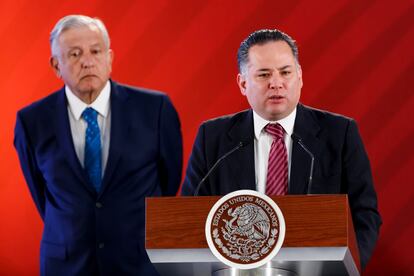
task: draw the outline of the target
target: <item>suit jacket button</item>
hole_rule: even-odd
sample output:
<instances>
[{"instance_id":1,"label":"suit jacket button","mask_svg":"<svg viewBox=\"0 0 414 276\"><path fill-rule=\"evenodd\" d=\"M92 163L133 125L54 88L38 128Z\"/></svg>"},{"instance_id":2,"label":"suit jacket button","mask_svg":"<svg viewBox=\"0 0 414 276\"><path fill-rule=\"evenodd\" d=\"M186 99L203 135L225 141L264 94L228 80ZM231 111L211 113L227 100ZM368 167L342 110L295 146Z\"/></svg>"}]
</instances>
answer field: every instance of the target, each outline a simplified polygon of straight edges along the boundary
<instances>
[{"instance_id":1,"label":"suit jacket button","mask_svg":"<svg viewBox=\"0 0 414 276\"><path fill-rule=\"evenodd\" d=\"M103 249L104 247L104 243L99 243L98 246L99 249Z\"/></svg>"},{"instance_id":2,"label":"suit jacket button","mask_svg":"<svg viewBox=\"0 0 414 276\"><path fill-rule=\"evenodd\" d=\"M96 202L96 207L98 208L102 208L103 206L100 202Z\"/></svg>"}]
</instances>

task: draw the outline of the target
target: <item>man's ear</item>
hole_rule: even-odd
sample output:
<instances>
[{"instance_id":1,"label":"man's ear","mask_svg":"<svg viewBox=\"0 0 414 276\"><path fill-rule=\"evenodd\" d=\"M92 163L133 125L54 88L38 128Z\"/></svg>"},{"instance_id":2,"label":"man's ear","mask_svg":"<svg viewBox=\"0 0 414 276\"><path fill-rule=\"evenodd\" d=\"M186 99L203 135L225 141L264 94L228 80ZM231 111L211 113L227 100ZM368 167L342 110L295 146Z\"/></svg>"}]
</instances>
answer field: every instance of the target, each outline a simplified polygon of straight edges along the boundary
<instances>
[{"instance_id":1,"label":"man's ear","mask_svg":"<svg viewBox=\"0 0 414 276\"><path fill-rule=\"evenodd\" d=\"M111 49L108 50L109 58L111 65L112 65L114 57L114 51Z\"/></svg>"},{"instance_id":2,"label":"man's ear","mask_svg":"<svg viewBox=\"0 0 414 276\"><path fill-rule=\"evenodd\" d=\"M109 49L108 52L108 58L109 62L110 72L112 72L112 65L114 57L114 53L112 49Z\"/></svg>"},{"instance_id":3,"label":"man's ear","mask_svg":"<svg viewBox=\"0 0 414 276\"><path fill-rule=\"evenodd\" d=\"M60 77L61 79L61 75L59 65L58 59L54 56L53 56L51 57L50 58L50 64L53 70L59 79Z\"/></svg>"},{"instance_id":4,"label":"man's ear","mask_svg":"<svg viewBox=\"0 0 414 276\"><path fill-rule=\"evenodd\" d=\"M300 65L298 65L298 70L297 68L298 72L298 77L300 81L300 86L302 89L303 85L303 80L302 73L302 69Z\"/></svg>"},{"instance_id":5,"label":"man's ear","mask_svg":"<svg viewBox=\"0 0 414 276\"><path fill-rule=\"evenodd\" d=\"M237 76L237 81L240 91L242 95L246 95L246 79L244 75L240 73Z\"/></svg>"}]
</instances>

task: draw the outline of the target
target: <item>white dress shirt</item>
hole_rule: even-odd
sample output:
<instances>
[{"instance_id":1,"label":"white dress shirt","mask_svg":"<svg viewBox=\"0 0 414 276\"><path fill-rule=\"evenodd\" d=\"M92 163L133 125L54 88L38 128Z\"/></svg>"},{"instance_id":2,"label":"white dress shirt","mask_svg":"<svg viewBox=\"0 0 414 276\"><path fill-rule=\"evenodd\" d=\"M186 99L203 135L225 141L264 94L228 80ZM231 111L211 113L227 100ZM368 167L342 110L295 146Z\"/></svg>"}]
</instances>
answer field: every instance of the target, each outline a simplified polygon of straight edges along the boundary
<instances>
[{"instance_id":1,"label":"white dress shirt","mask_svg":"<svg viewBox=\"0 0 414 276\"><path fill-rule=\"evenodd\" d=\"M98 112L97 118L100 132L102 151L102 177L106 166L109 150L111 117L110 114L110 82L107 81L106 85L95 100L95 101L88 105L77 97L70 89L68 86L65 86L65 91L68 102L68 106L67 106L70 125L75 151L82 167L84 167L85 135L87 126L87 122L81 117L83 112L87 107L91 107Z\"/></svg>"},{"instance_id":2,"label":"white dress shirt","mask_svg":"<svg viewBox=\"0 0 414 276\"><path fill-rule=\"evenodd\" d=\"M256 190L262 193L265 193L266 187L267 174L269 154L273 140L272 136L265 131L264 128L267 124L272 123L278 123L282 126L285 131L284 141L287 148L288 162L288 179L290 179L291 156L292 146L292 140L291 136L293 132L294 124L296 116L296 107L288 116L278 121L273 122L265 120L253 111L253 118L255 139L254 140L255 164Z\"/></svg>"}]
</instances>

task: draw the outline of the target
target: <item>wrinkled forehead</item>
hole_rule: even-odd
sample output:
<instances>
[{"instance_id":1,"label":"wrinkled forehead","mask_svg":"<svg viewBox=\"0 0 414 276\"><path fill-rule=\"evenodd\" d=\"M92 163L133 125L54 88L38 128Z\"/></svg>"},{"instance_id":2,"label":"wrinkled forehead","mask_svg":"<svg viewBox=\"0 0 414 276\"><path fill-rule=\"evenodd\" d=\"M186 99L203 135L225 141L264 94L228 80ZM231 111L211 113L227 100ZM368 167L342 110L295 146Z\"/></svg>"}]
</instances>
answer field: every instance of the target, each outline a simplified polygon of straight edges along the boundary
<instances>
[{"instance_id":1,"label":"wrinkled forehead","mask_svg":"<svg viewBox=\"0 0 414 276\"><path fill-rule=\"evenodd\" d=\"M109 47L108 43L105 38L105 36L101 29L94 23L90 23L86 24L80 24L68 26L62 29L54 40L52 44L52 53L57 53L64 47L81 46L79 45L75 45L82 42L90 44L102 44L105 49Z\"/></svg>"},{"instance_id":2,"label":"wrinkled forehead","mask_svg":"<svg viewBox=\"0 0 414 276\"><path fill-rule=\"evenodd\" d=\"M81 48L88 48L94 46L98 46L106 48L106 44L105 43L104 38L100 30L94 26L83 26L85 27L73 28L69 29L61 33L57 40L58 41L57 46L63 49L76 47Z\"/></svg>"}]
</instances>

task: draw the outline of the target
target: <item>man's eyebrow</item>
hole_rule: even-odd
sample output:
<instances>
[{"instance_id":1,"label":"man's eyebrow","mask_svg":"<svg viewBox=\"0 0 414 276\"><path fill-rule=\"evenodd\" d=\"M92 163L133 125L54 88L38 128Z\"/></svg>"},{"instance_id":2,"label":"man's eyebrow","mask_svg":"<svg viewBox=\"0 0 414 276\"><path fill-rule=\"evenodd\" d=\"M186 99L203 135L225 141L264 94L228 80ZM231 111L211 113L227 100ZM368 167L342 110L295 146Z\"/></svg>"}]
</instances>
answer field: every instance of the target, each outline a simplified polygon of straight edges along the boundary
<instances>
[{"instance_id":1,"label":"man's eyebrow","mask_svg":"<svg viewBox=\"0 0 414 276\"><path fill-rule=\"evenodd\" d=\"M293 66L291 65L287 65L277 68L278 71L287 70L285 69L289 69ZM265 72L272 71L272 69L270 68L260 68L255 71L257 72Z\"/></svg>"},{"instance_id":2,"label":"man's eyebrow","mask_svg":"<svg viewBox=\"0 0 414 276\"><path fill-rule=\"evenodd\" d=\"M81 47L77 46L71 46L67 48L70 50L68 51L74 50L78 50L79 49L80 51Z\"/></svg>"},{"instance_id":3,"label":"man's eyebrow","mask_svg":"<svg viewBox=\"0 0 414 276\"><path fill-rule=\"evenodd\" d=\"M101 46L99 42L95 43L89 46L92 47L100 47Z\"/></svg>"},{"instance_id":4,"label":"man's eyebrow","mask_svg":"<svg viewBox=\"0 0 414 276\"><path fill-rule=\"evenodd\" d=\"M286 66L283 66L277 69L280 71L291 68L293 66L289 65L284 65Z\"/></svg>"}]
</instances>

